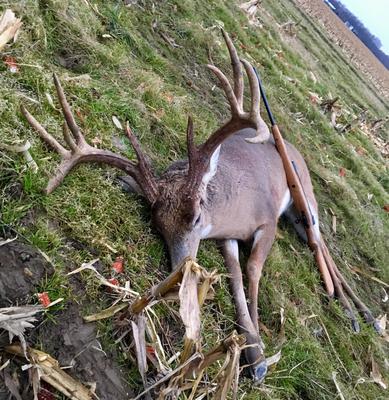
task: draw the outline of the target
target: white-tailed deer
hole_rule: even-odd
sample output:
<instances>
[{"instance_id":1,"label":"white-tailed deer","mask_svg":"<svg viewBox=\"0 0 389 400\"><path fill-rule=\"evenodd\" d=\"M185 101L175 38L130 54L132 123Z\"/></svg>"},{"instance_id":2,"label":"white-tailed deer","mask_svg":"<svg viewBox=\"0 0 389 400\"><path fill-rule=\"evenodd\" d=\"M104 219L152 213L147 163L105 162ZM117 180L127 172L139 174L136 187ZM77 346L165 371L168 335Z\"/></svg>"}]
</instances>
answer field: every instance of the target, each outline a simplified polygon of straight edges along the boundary
<instances>
[{"instance_id":1,"label":"white-tailed deer","mask_svg":"<svg viewBox=\"0 0 389 400\"><path fill-rule=\"evenodd\" d=\"M52 192L62 181L72 168L81 163L98 162L115 166L128 174L127 183L137 192L144 196L150 205L154 224L166 242L170 253L172 268L176 267L188 256L195 258L201 239L214 239L220 241L226 265L230 275L232 293L234 298L239 329L246 335L249 346L244 352L254 380L261 382L267 371L262 342L258 330L258 313L257 309L258 287L264 263L274 241L278 219L283 214L291 221L300 236L305 240L305 232L294 207L288 187L282 162L266 125L259 113L260 92L254 69L247 60L239 60L235 47L227 34L223 33L231 58L234 83L232 87L224 74L214 66L208 66L220 82L230 106L231 118L221 127L211 134L206 142L198 146L194 145L192 120L188 121L187 138L188 160L173 163L161 176L157 177L143 153L138 142L127 125L126 132L136 153L137 163L110 151L94 148L87 144L72 114L59 81L54 75L54 81L65 120L63 136L69 148L65 148L46 131L23 106L22 111L29 123L46 143L62 156L62 161L46 189L46 193ZM369 323L374 321L371 313L356 296L337 269L336 275L332 276L335 293L356 327L357 321L352 308L345 296L346 292ZM302 156L291 144L287 143L287 151L296 164L312 212L317 222L315 234L318 241L323 244L318 226L317 206L308 170ZM248 280L247 303L239 260L239 241L250 242L252 247L246 268ZM244 90L242 64L248 77L251 97L250 112L243 111L243 96ZM245 139L260 136L262 143L250 143Z\"/></svg>"}]
</instances>

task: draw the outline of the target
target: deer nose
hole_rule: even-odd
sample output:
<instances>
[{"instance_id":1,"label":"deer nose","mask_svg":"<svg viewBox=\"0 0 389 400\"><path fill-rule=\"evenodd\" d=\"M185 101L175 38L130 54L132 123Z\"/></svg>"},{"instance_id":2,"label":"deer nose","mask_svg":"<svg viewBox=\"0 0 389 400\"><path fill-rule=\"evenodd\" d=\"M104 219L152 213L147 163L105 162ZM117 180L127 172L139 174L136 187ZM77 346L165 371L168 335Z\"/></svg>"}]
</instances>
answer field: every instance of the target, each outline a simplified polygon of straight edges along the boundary
<instances>
[{"instance_id":1,"label":"deer nose","mask_svg":"<svg viewBox=\"0 0 389 400\"><path fill-rule=\"evenodd\" d=\"M192 236L191 240L180 241L176 240L172 246L168 246L171 260L171 266L173 270L180 266L185 259L189 257L195 259L197 252L199 242L199 238L193 238Z\"/></svg>"},{"instance_id":2,"label":"deer nose","mask_svg":"<svg viewBox=\"0 0 389 400\"><path fill-rule=\"evenodd\" d=\"M263 361L252 367L252 375L254 382L255 385L258 385L262 383L267 373L267 364L265 359L264 361Z\"/></svg>"},{"instance_id":3,"label":"deer nose","mask_svg":"<svg viewBox=\"0 0 389 400\"><path fill-rule=\"evenodd\" d=\"M171 256L171 268L173 271L181 265L188 256L186 253L181 254L183 255L179 254L178 256Z\"/></svg>"}]
</instances>

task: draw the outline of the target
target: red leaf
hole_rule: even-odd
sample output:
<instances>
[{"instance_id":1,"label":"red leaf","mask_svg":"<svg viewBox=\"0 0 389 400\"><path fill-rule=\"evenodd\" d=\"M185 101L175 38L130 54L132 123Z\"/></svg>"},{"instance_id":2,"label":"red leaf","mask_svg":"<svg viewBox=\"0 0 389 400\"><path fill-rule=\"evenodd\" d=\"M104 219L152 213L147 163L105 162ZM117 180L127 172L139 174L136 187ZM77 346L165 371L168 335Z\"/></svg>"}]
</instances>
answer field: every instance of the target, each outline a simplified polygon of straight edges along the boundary
<instances>
[{"instance_id":1,"label":"red leaf","mask_svg":"<svg viewBox=\"0 0 389 400\"><path fill-rule=\"evenodd\" d=\"M346 172L345 167L344 169L343 167L339 169L339 175L340 177L344 177L346 176Z\"/></svg>"},{"instance_id":2,"label":"red leaf","mask_svg":"<svg viewBox=\"0 0 389 400\"><path fill-rule=\"evenodd\" d=\"M111 278L110 279L109 277L108 282L111 284L115 286L120 286L120 284L118 280L119 279L117 279L113 277ZM107 291L110 293L114 293L115 291L115 289L111 287L107 287Z\"/></svg>"},{"instance_id":3,"label":"red leaf","mask_svg":"<svg viewBox=\"0 0 389 400\"><path fill-rule=\"evenodd\" d=\"M312 104L318 104L320 102L320 98L318 94L317 93L309 92L309 99Z\"/></svg>"},{"instance_id":4,"label":"red leaf","mask_svg":"<svg viewBox=\"0 0 389 400\"><path fill-rule=\"evenodd\" d=\"M120 257L117 257L115 261L112 265L112 269L117 273L121 273L120 274L124 272L124 261L123 257L119 256Z\"/></svg>"},{"instance_id":5,"label":"red leaf","mask_svg":"<svg viewBox=\"0 0 389 400\"><path fill-rule=\"evenodd\" d=\"M39 302L45 307L48 307L50 305L51 301L47 292L42 292L37 294Z\"/></svg>"},{"instance_id":6,"label":"red leaf","mask_svg":"<svg viewBox=\"0 0 389 400\"><path fill-rule=\"evenodd\" d=\"M112 285L119 286L119 282L118 279L114 278L110 278L109 280L108 278L108 282L112 284Z\"/></svg>"},{"instance_id":7,"label":"red leaf","mask_svg":"<svg viewBox=\"0 0 389 400\"><path fill-rule=\"evenodd\" d=\"M153 346L147 345L146 348L146 352L151 355L155 356L155 348L154 350Z\"/></svg>"},{"instance_id":8,"label":"red leaf","mask_svg":"<svg viewBox=\"0 0 389 400\"><path fill-rule=\"evenodd\" d=\"M387 212L389 212L389 204L385 204L383 207L383 209Z\"/></svg>"},{"instance_id":9,"label":"red leaf","mask_svg":"<svg viewBox=\"0 0 389 400\"><path fill-rule=\"evenodd\" d=\"M38 400L55 400L55 397L51 390L52 389L51 385L47 384L46 382L42 381L41 384L41 388L38 394Z\"/></svg>"},{"instance_id":10,"label":"red leaf","mask_svg":"<svg viewBox=\"0 0 389 400\"><path fill-rule=\"evenodd\" d=\"M366 155L367 151L363 148L362 147L358 147L356 150L357 154L361 156L362 156Z\"/></svg>"},{"instance_id":11,"label":"red leaf","mask_svg":"<svg viewBox=\"0 0 389 400\"><path fill-rule=\"evenodd\" d=\"M18 66L15 58L10 56L6 56L4 60L4 62L8 67L8 68L11 73L15 73L19 72L19 66Z\"/></svg>"},{"instance_id":12,"label":"red leaf","mask_svg":"<svg viewBox=\"0 0 389 400\"><path fill-rule=\"evenodd\" d=\"M75 112L76 114L83 124L85 123L85 121L83 113L78 109L76 109Z\"/></svg>"}]
</instances>

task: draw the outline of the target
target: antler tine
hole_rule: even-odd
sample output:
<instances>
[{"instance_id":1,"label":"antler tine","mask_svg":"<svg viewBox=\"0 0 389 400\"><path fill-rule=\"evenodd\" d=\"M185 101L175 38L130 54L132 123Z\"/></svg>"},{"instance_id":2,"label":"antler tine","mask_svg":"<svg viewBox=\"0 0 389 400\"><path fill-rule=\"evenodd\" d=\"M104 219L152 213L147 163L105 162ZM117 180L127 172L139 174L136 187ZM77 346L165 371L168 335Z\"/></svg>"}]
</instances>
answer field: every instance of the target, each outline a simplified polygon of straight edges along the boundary
<instances>
[{"instance_id":1,"label":"antler tine","mask_svg":"<svg viewBox=\"0 0 389 400\"><path fill-rule=\"evenodd\" d=\"M63 136L70 150L65 148L45 130L41 124L21 105L21 111L33 129L37 131L40 137L61 156L62 160L55 173L50 179L45 190L48 195L58 187L69 172L78 164L88 162L96 162L108 164L120 169L132 177L139 185L148 201L152 204L157 200L158 194L158 188L156 180L149 163L141 151L140 146L128 125L126 131L135 150L138 160L137 164L119 154L116 154L108 150L94 148L87 143L75 121L58 78L54 74L54 81L65 119L66 122L63 126Z\"/></svg>"},{"instance_id":2,"label":"antler tine","mask_svg":"<svg viewBox=\"0 0 389 400\"><path fill-rule=\"evenodd\" d=\"M227 33L222 29L222 34L226 43L230 55L233 72L234 82L234 92L238 103L241 108L243 107L243 100L244 84L242 71L241 64L237 51L231 39Z\"/></svg>"},{"instance_id":3,"label":"antler tine","mask_svg":"<svg viewBox=\"0 0 389 400\"><path fill-rule=\"evenodd\" d=\"M247 60L243 59L241 61L246 71L248 77L251 95L250 118L258 124L260 117L260 90L258 80L255 73L253 66Z\"/></svg>"},{"instance_id":4,"label":"antler tine","mask_svg":"<svg viewBox=\"0 0 389 400\"><path fill-rule=\"evenodd\" d=\"M77 149L77 145L74 140L70 132L67 124L65 123L64 122L62 127L63 129L63 135L66 142L72 151L75 152Z\"/></svg>"},{"instance_id":5,"label":"antler tine","mask_svg":"<svg viewBox=\"0 0 389 400\"><path fill-rule=\"evenodd\" d=\"M70 107L68 103L62 87L60 82L56 74L54 72L53 78L57 93L60 104L63 111L64 117L67 124L75 139L77 144L86 144L85 140L75 120Z\"/></svg>"},{"instance_id":6,"label":"antler tine","mask_svg":"<svg viewBox=\"0 0 389 400\"><path fill-rule=\"evenodd\" d=\"M230 82L220 69L212 65L207 66L217 77L228 101L231 109L231 119L214 132L211 135L203 144L197 147L193 146L193 128L188 122L188 128L187 133L188 143L189 163L188 186L191 190L195 190L201 182L210 160L215 151L221 143L231 135L239 130L246 128L255 128L257 132L256 137L247 140L252 142L264 141L268 139L270 135L268 130L264 129L264 125L259 113L260 95L260 90L254 69L250 63L246 60L239 60L236 49L228 35L222 30L224 39L228 48L230 54L234 78L234 89L232 89ZM250 112L243 111L243 86L242 63L249 80L251 100Z\"/></svg>"},{"instance_id":7,"label":"antler tine","mask_svg":"<svg viewBox=\"0 0 389 400\"><path fill-rule=\"evenodd\" d=\"M239 103L228 79L223 73L220 69L213 65L208 64L207 66L217 77L224 91L230 105L232 115L238 114L241 112L240 108Z\"/></svg>"},{"instance_id":8,"label":"antler tine","mask_svg":"<svg viewBox=\"0 0 389 400\"><path fill-rule=\"evenodd\" d=\"M126 124L125 131L136 154L138 161L138 167L141 173L142 179L145 184L141 185L144 191L147 190L149 197L156 199L158 195L158 186L156 182L155 177L152 171L151 165L143 153L140 145L136 137L133 133L127 120Z\"/></svg>"},{"instance_id":9,"label":"antler tine","mask_svg":"<svg viewBox=\"0 0 389 400\"><path fill-rule=\"evenodd\" d=\"M22 104L21 107L21 111L24 116L30 125L49 146L59 154L66 157L70 152L64 148L61 144L48 133L45 129L29 112Z\"/></svg>"},{"instance_id":10,"label":"antler tine","mask_svg":"<svg viewBox=\"0 0 389 400\"><path fill-rule=\"evenodd\" d=\"M186 133L187 141L187 150L188 154L189 164L190 165L195 156L196 151L196 147L194 143L194 137L193 120L191 116L188 116L187 129Z\"/></svg>"}]
</instances>

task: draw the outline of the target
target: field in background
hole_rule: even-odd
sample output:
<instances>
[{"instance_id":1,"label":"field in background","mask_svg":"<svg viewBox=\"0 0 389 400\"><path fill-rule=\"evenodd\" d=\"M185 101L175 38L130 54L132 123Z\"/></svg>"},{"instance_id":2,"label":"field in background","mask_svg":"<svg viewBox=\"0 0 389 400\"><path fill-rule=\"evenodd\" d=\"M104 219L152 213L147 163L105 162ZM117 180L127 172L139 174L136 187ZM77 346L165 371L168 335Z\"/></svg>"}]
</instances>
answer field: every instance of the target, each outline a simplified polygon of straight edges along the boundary
<instances>
[{"instance_id":1,"label":"field in background","mask_svg":"<svg viewBox=\"0 0 389 400\"><path fill-rule=\"evenodd\" d=\"M4 63L0 65L0 100L2 140L9 142L28 137L33 145L32 154L39 166L38 175L27 170L22 159L0 151L1 227L3 232L16 232L48 255L56 267L56 275L39 289L49 291L52 300L61 297L87 305L83 312L92 313L110 305L113 300L102 293L87 273L83 275L84 294L75 293L65 273L98 256L109 274L110 266L117 255L123 255L126 261L126 277L136 291L141 291L166 276L169 266L166 249L149 222L149 212L140 199L123 193L115 182L116 171L91 165L82 166L72 173L61 187L48 197L42 195L49 171L53 171L58 160L26 125L19 111L19 104L24 103L50 132L60 138L62 120L57 108L51 74L58 74L87 139L96 145L135 157L129 145L112 122L112 116L129 121L151 159L161 170L174 160L185 157L185 126L188 112L194 115L198 142L202 140L227 116L226 102L205 64L212 62L228 72L229 62L220 34L221 25L230 33L240 53L259 67L273 110L287 139L298 147L308 163L320 207L322 231L337 262L357 292L377 316L388 311L388 302L383 303L383 286L356 271L388 282L388 215L383 208L389 202L387 164L380 152L358 126L343 135L335 130L317 105L312 103L310 91L324 98L339 96L345 124L366 109L371 120L387 116L389 105L374 87L344 56L320 25L293 2L264 0L257 13L258 24L250 25L238 2L217 0L135 1L127 8L118 0L99 1L69 0L19 1L2 1L0 11L10 6L23 19L24 25L18 41L6 52L22 64L18 73L12 74ZM266 263L260 286L260 318L265 329L262 333L268 356L282 350L281 360L269 374L264 386L257 388L242 377L238 398L251 399L334 399L338 395L331 373L336 372L340 388L346 399L386 399L388 392L369 380L373 358L385 379L389 382L387 344L362 323L362 332L355 336L336 301L328 302L311 254L290 228L281 221L278 238ZM234 329L234 310L228 290L228 279L224 277L213 301L206 305L203 316L203 338L207 348ZM115 321L99 323L99 336L105 351L121 364L132 387L140 389L141 379L126 355L128 349L114 344ZM198 257L201 265L225 272L221 258L213 242L203 242ZM174 344L181 340L182 329L176 324L174 314L160 310L160 327ZM300 21L296 37L287 36L278 26L291 20ZM285 316L285 326L280 323L281 309ZM334 214L337 222L336 233L332 228Z\"/></svg>"},{"instance_id":2,"label":"field in background","mask_svg":"<svg viewBox=\"0 0 389 400\"><path fill-rule=\"evenodd\" d=\"M300 6L307 14L311 16L323 26L328 34L329 38L334 41L335 44L341 48L347 59L361 71L362 71L365 77L371 81L383 96L388 100L389 96L389 72L385 67L353 32L348 29L342 20L321 0L294 0L296 5Z\"/></svg>"}]
</instances>

